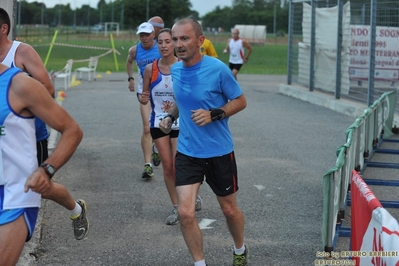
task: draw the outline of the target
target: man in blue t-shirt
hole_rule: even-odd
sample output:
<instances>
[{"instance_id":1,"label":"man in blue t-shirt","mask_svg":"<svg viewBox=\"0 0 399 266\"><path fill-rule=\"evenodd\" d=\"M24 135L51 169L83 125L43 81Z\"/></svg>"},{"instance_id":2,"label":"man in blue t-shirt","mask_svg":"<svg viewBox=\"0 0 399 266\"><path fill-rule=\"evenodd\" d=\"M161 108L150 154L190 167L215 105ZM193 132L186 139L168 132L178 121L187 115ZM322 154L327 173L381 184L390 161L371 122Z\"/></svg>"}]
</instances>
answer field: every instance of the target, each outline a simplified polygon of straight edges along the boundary
<instances>
[{"instance_id":1,"label":"man in blue t-shirt","mask_svg":"<svg viewBox=\"0 0 399 266\"><path fill-rule=\"evenodd\" d=\"M246 99L240 87L228 67L218 59L201 54L199 49L205 39L200 25L197 21L190 19L183 19L176 22L172 29L172 36L177 54L181 61L174 64L171 68L171 74L173 79L176 107L169 111L169 115L159 123L160 128L166 132L170 130L171 124L179 117L180 130L175 163L176 175L176 190L178 197L178 214L183 236L192 256L195 266L206 266L202 243L202 235L195 217L195 205L197 192L204 179L214 192L226 218L227 224L234 241L234 250L233 265L246 265L248 251L244 243L244 217L236 202L236 193L238 189L237 168L234 154L233 141L228 125L228 118L246 107Z\"/></svg>"}]
</instances>

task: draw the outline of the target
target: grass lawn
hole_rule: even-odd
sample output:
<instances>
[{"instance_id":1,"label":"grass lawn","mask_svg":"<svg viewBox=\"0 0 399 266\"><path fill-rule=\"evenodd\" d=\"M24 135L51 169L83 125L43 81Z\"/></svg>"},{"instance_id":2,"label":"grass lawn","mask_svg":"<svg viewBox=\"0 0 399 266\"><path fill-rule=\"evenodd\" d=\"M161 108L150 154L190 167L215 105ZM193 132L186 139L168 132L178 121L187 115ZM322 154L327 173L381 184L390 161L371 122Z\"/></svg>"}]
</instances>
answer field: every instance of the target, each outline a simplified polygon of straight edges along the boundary
<instances>
[{"instance_id":1,"label":"grass lawn","mask_svg":"<svg viewBox=\"0 0 399 266\"><path fill-rule=\"evenodd\" d=\"M54 43L60 43L68 45L66 46L54 45L50 54L46 67L49 70L59 71L64 67L68 59L81 60L87 59L91 56L99 56L107 53L112 48L110 38L101 34L94 34L81 36L77 35L58 35ZM286 43L281 44L275 43L274 39L267 42L265 46L253 45L253 51L248 63L241 68L240 73L253 74L268 74L285 75L287 72L287 55L288 47ZM100 57L97 71L101 73L106 71L117 72L126 72L126 60L129 47L138 43L137 36L131 33L124 33L114 38L115 49L121 54L116 54L117 66L116 68L114 53L109 53ZM51 33L41 37L32 37L26 38L22 35L20 40L31 44L39 54L44 62L47 56L52 38ZM225 48L227 39L230 35L220 36L219 39L211 38L219 56L219 59L228 64L228 54L223 54L223 49ZM72 69L83 66L87 66L87 62L75 62ZM95 48L70 47L74 45L81 46L89 46ZM94 47L101 47L106 49L100 49Z\"/></svg>"}]
</instances>

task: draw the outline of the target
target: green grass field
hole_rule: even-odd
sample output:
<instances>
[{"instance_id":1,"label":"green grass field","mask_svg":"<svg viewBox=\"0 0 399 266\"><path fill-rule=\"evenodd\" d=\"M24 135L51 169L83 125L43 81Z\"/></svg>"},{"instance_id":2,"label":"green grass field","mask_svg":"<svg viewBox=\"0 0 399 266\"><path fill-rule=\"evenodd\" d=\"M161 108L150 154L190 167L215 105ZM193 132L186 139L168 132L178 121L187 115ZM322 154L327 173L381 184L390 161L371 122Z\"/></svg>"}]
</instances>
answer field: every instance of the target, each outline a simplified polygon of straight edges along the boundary
<instances>
[{"instance_id":1,"label":"green grass field","mask_svg":"<svg viewBox=\"0 0 399 266\"><path fill-rule=\"evenodd\" d=\"M107 50L103 50L91 48L80 48L65 46L54 45L50 54L46 67L49 70L59 71L64 67L68 59L81 60L87 59L91 56L97 56L102 55L112 48L111 42L109 37L94 34L77 37L74 35L65 35L59 35L54 42L70 45L75 45L107 48ZM272 39L264 46L254 45L252 54L248 63L241 68L240 73L253 74L270 74L283 75L287 73L287 54L288 46L285 44L276 44ZM120 55L116 54L117 68L115 62L114 54L110 53L100 58L97 70L99 73L108 71L115 72L125 72L126 59L129 47L137 43L137 38L135 34L122 34L114 39L114 43L116 50L120 52ZM39 54L44 62L49 51L51 41L53 36L47 35L41 38L39 37L20 38L20 40L31 44ZM228 35L218 37L219 39L211 37L220 59L227 64L228 62L228 54L221 53L225 47ZM87 62L74 62L73 69L87 65Z\"/></svg>"}]
</instances>

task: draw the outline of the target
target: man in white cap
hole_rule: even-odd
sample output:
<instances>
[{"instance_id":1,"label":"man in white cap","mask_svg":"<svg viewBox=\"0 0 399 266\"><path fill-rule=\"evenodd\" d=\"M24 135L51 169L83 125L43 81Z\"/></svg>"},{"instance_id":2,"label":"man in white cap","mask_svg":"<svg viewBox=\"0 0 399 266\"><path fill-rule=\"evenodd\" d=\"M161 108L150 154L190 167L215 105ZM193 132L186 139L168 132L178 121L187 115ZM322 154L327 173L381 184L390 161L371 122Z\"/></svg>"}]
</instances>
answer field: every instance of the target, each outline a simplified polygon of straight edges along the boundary
<instances>
[{"instance_id":1,"label":"man in white cap","mask_svg":"<svg viewBox=\"0 0 399 266\"><path fill-rule=\"evenodd\" d=\"M128 77L128 87L131 92L135 92L135 83L133 73L133 62L136 61L138 73L137 77L138 79L137 97L140 103L143 86L143 80L144 70L147 64L149 64L161 57L155 41L155 33L153 25L147 22L143 22L138 28L137 35L139 35L140 42L136 45L131 47L128 54L126 65ZM145 105L139 104L142 119L143 129L141 140L141 144L143 152L145 165L144 166L144 170L142 174L142 178L152 178L154 175L151 161L152 149L152 139L150 134L149 119L151 109L151 105Z\"/></svg>"}]
</instances>

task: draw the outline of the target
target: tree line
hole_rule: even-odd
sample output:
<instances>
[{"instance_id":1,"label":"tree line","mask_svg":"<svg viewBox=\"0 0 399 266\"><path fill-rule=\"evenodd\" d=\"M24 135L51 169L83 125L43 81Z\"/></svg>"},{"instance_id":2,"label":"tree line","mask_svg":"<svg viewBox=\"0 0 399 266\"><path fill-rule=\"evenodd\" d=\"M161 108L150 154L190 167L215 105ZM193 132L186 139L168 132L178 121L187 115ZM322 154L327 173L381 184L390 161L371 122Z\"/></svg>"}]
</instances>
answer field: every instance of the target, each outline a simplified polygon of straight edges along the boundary
<instances>
[{"instance_id":1,"label":"tree line","mask_svg":"<svg viewBox=\"0 0 399 266\"><path fill-rule=\"evenodd\" d=\"M134 29L141 23L151 17L157 15L163 18L166 26L171 26L178 18L190 17L197 20L200 20L204 28L220 28L229 29L233 27L237 24L256 25L266 25L268 32L287 32L288 22L288 6L280 7L280 0L233 0L231 7L223 7L217 6L215 9L201 17L197 11L193 10L191 2L188 0L115 0L108 3L104 0L99 0L95 9L87 4L72 10L71 3L65 4L58 4L51 8L47 8L45 3L33 2L30 3L25 0L18 2L17 11L15 22L22 25L31 24L43 24L52 27L65 26L88 27L105 22L119 22L121 29Z\"/></svg>"}]
</instances>

